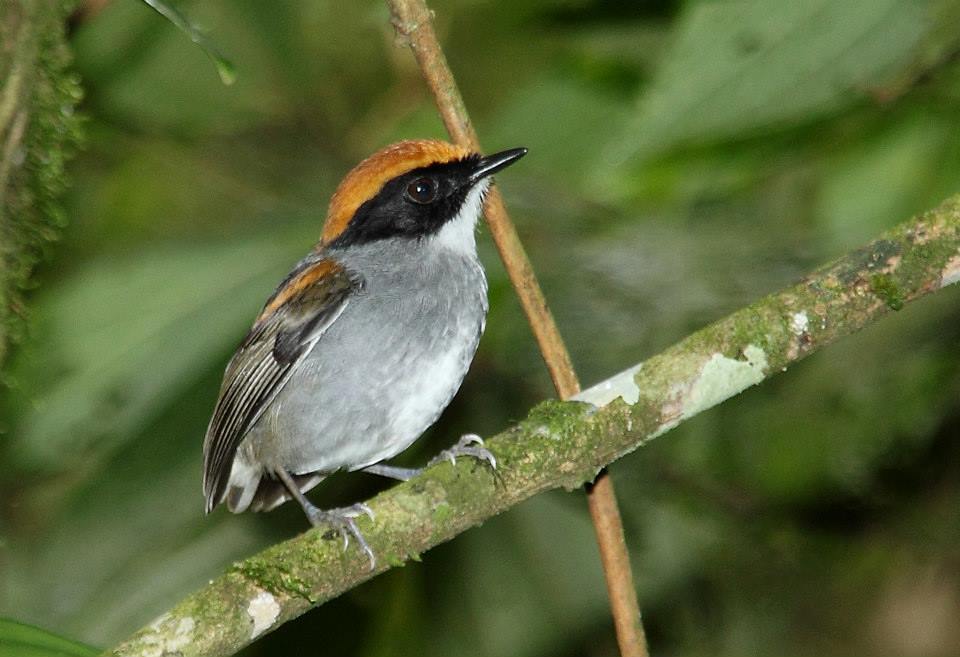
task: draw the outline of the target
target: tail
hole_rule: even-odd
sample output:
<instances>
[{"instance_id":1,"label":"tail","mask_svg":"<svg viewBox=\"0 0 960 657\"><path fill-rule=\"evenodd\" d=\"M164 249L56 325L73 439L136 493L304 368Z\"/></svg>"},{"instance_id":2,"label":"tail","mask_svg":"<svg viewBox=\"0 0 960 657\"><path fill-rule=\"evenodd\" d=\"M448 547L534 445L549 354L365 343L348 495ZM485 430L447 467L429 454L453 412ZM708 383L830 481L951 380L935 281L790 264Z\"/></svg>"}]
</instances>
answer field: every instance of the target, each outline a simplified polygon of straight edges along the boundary
<instances>
[{"instance_id":1,"label":"tail","mask_svg":"<svg viewBox=\"0 0 960 657\"><path fill-rule=\"evenodd\" d=\"M219 504L225 502L231 513L240 513L248 510L256 512L270 511L291 498L289 492L280 480L263 471L261 467L247 464L240 458L235 458L227 484L218 499L215 495L208 493L206 499L206 512L210 512ZM324 479L324 475L316 472L292 475L293 480L302 492L307 492Z\"/></svg>"},{"instance_id":2,"label":"tail","mask_svg":"<svg viewBox=\"0 0 960 657\"><path fill-rule=\"evenodd\" d=\"M233 460L227 481L215 486L205 477L204 484L205 502L205 509L208 514L218 505L225 502L232 513L239 513L245 511L250 505L260 485L264 473L260 467L245 463L239 456Z\"/></svg>"},{"instance_id":3,"label":"tail","mask_svg":"<svg viewBox=\"0 0 960 657\"><path fill-rule=\"evenodd\" d=\"M254 512L269 511L292 498L289 492L281 481L272 477L262 477L246 508ZM293 480L302 493L310 490L323 480L324 476L318 473L307 473L299 475L292 475ZM231 511L238 512L244 509L235 510L231 503L230 497L228 495L228 507ZM242 500L242 496L238 495L238 499Z\"/></svg>"}]
</instances>

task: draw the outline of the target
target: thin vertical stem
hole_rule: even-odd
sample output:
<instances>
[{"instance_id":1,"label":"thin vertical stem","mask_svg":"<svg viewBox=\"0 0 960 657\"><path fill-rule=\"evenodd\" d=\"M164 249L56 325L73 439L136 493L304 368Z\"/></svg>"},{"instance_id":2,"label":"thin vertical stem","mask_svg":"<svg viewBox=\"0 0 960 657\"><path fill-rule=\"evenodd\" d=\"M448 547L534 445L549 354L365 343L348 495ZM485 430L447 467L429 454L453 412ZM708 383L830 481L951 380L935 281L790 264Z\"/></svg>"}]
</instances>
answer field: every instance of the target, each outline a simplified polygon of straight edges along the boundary
<instances>
[{"instance_id":1,"label":"thin vertical stem","mask_svg":"<svg viewBox=\"0 0 960 657\"><path fill-rule=\"evenodd\" d=\"M528 258L498 190L493 188L487 198L485 214L490 232L533 332L559 397L565 399L577 394L580 386L569 355ZM618 506L609 474L604 470L586 490L604 572L621 657L646 657L648 653ZM432 93L445 126L454 143L481 152L478 138L432 25L432 14L423 0L387 0L397 34L409 45Z\"/></svg>"},{"instance_id":2,"label":"thin vertical stem","mask_svg":"<svg viewBox=\"0 0 960 657\"><path fill-rule=\"evenodd\" d=\"M623 657L648 657L648 650L636 593L633 584L632 571L617 500L611 477L605 467L591 485L586 486L588 504L598 544L620 652Z\"/></svg>"}]
</instances>

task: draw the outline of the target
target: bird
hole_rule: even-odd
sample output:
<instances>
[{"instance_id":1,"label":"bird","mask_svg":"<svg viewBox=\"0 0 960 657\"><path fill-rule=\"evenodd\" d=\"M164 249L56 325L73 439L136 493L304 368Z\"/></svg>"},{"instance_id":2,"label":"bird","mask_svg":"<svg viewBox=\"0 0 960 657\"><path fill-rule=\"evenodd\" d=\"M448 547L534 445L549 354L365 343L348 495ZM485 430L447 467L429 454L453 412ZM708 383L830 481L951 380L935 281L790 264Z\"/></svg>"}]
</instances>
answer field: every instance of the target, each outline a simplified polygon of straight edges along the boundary
<instances>
[{"instance_id":1,"label":"bird","mask_svg":"<svg viewBox=\"0 0 960 657\"><path fill-rule=\"evenodd\" d=\"M304 494L337 471L362 471L405 481L420 471L385 463L411 445L439 417L458 391L476 352L485 325L488 308L486 276L476 248L476 228L493 175L526 155L527 148L512 148L488 156L436 139L405 140L382 148L351 169L332 195L319 242L295 266L270 296L229 362L203 442L203 489L207 514L223 502L231 512L268 511L291 499L298 501L312 526L328 525L343 537L345 550L352 536L375 568L376 557L357 527L356 518L373 513L364 503L321 511ZM468 434L427 464L467 455L496 467L496 460L477 435Z\"/></svg>"}]
</instances>

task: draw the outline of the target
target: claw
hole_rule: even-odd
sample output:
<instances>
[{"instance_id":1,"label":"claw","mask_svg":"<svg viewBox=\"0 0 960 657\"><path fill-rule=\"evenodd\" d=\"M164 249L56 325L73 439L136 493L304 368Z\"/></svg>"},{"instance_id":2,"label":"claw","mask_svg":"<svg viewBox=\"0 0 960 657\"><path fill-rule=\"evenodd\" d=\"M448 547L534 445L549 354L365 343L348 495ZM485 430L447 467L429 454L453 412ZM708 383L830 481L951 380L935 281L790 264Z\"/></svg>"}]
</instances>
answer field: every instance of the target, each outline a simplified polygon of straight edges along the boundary
<instances>
[{"instance_id":1,"label":"claw","mask_svg":"<svg viewBox=\"0 0 960 657\"><path fill-rule=\"evenodd\" d=\"M373 513L365 503L356 503L350 506L328 511L325 513L335 513L344 518L356 518L363 514L369 515Z\"/></svg>"},{"instance_id":2,"label":"claw","mask_svg":"<svg viewBox=\"0 0 960 657\"><path fill-rule=\"evenodd\" d=\"M428 466L444 461L449 461L454 467L456 463L457 456L469 456L478 460L486 463L495 471L497 467L497 461L492 452L485 448L483 439L479 436L475 434L466 434L460 438L456 444L450 448L442 452L429 462Z\"/></svg>"},{"instance_id":3,"label":"claw","mask_svg":"<svg viewBox=\"0 0 960 657\"><path fill-rule=\"evenodd\" d=\"M485 448L477 449L478 453L476 458L486 461L492 469L497 470L497 461L495 455L491 452Z\"/></svg>"},{"instance_id":4,"label":"claw","mask_svg":"<svg viewBox=\"0 0 960 657\"><path fill-rule=\"evenodd\" d=\"M357 503L348 508L352 512L356 514L351 517L357 517L361 514L367 515L371 521L375 520L375 515L371 508L364 503Z\"/></svg>"},{"instance_id":5,"label":"claw","mask_svg":"<svg viewBox=\"0 0 960 657\"><path fill-rule=\"evenodd\" d=\"M333 530L341 535L343 539L343 551L348 550L350 537L354 538L361 549L369 558L371 572L376 566L376 556L364 538L356 524L355 519L361 515L366 515L374 520L374 513L366 504L358 503L348 507L328 510L324 511L313 507L308 514L309 521L315 526L323 524L329 525Z\"/></svg>"}]
</instances>

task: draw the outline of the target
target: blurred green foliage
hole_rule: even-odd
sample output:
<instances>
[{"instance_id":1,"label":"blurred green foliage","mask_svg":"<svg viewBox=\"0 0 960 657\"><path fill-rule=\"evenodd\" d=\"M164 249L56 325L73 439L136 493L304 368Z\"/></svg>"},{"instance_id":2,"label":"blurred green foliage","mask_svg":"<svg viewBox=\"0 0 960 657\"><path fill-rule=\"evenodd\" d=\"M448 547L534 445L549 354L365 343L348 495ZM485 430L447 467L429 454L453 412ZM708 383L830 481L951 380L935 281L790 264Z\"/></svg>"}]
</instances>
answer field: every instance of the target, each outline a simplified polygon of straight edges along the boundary
<instances>
[{"instance_id":1,"label":"blurred green foliage","mask_svg":"<svg viewBox=\"0 0 960 657\"><path fill-rule=\"evenodd\" d=\"M202 52L140 2L115 1L72 35L90 122L89 149L73 165L67 232L33 297L31 337L11 366L3 399L0 489L0 612L103 647L143 624L237 558L306 528L296 508L260 515L201 514L200 443L226 360L276 281L314 243L334 184L355 161L393 139L444 134L408 51L396 45L381 2L209 0L180 5L236 63L238 82L225 88ZM502 177L503 189L585 383L608 376L960 190L960 0L553 0L436 2L438 29L484 143L491 149L527 145L531 155ZM811 358L786 374L689 422L613 467L653 652L660 655L953 655L960 652L960 442L960 291L950 288ZM263 638L245 654L462 655L615 655L600 568L582 495L544 495ZM553 391L489 240L481 240L493 301L486 337L464 388L438 425L404 459L419 463L463 432L494 433ZM324 505L359 500L383 485L362 475L337 475L315 495Z\"/></svg>"}]
</instances>

